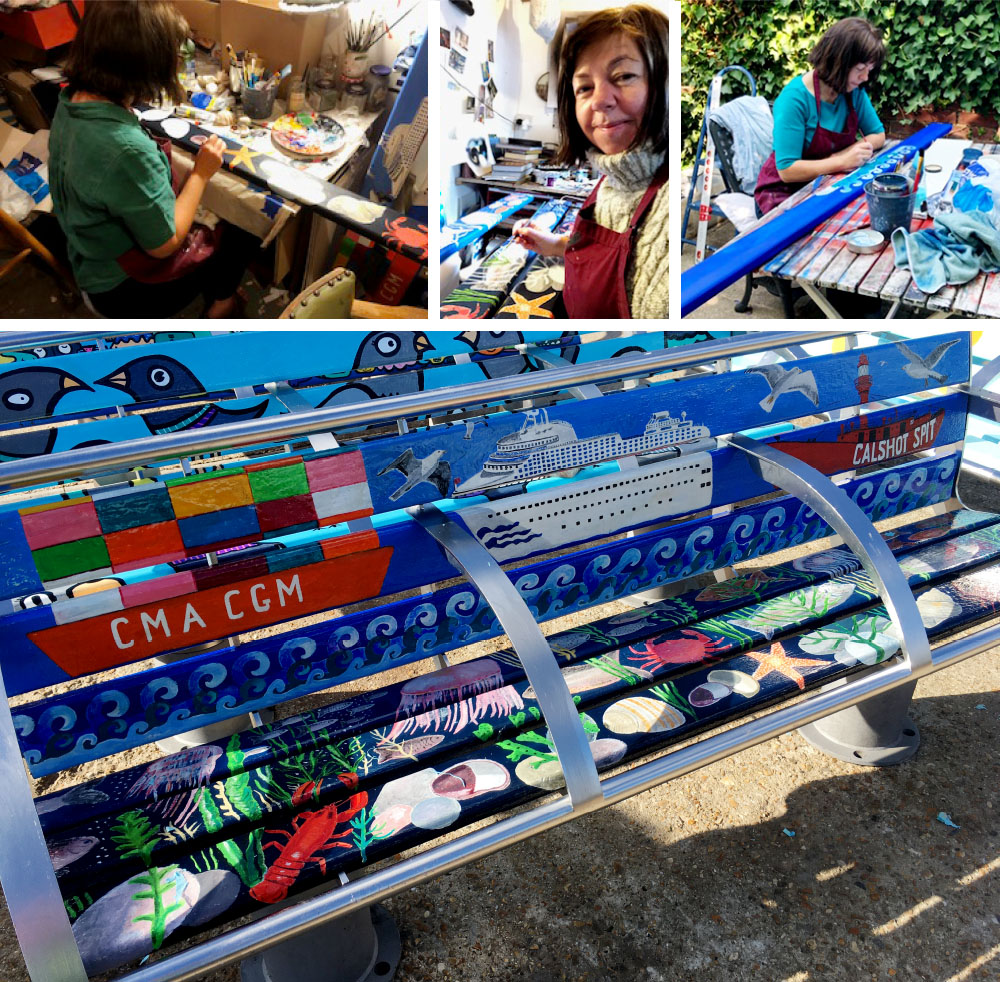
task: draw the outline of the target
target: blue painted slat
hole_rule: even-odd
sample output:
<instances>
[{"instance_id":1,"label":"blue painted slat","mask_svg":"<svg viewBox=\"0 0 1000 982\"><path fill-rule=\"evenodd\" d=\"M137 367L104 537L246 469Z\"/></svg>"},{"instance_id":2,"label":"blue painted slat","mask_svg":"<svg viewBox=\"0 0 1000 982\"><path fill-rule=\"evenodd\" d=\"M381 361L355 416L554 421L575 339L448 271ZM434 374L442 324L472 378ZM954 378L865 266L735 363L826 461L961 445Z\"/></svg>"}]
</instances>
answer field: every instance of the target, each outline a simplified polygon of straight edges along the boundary
<instances>
[{"instance_id":1,"label":"blue painted slat","mask_svg":"<svg viewBox=\"0 0 1000 982\"><path fill-rule=\"evenodd\" d=\"M814 195L758 229L741 236L735 248L721 249L681 274L681 314L685 316L725 288L762 264L821 222L832 216L848 202L862 193L864 184L880 174L889 172L952 130L950 124L934 123L913 134L905 140L879 155L861 168L835 182L821 194Z\"/></svg>"}]
</instances>

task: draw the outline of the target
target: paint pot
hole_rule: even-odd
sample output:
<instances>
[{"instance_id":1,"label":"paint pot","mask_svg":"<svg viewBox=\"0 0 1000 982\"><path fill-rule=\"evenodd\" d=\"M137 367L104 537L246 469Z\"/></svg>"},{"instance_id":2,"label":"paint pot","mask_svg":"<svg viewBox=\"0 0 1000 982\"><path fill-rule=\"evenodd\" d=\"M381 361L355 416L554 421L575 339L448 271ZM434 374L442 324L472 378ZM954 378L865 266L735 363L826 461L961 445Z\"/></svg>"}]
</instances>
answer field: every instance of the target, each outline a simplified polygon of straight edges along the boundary
<instances>
[{"instance_id":1,"label":"paint pot","mask_svg":"<svg viewBox=\"0 0 1000 982\"><path fill-rule=\"evenodd\" d=\"M859 229L847 236L845 240L850 251L857 254L873 254L879 251L884 245L886 240L883 234L873 229Z\"/></svg>"},{"instance_id":2,"label":"paint pot","mask_svg":"<svg viewBox=\"0 0 1000 982\"><path fill-rule=\"evenodd\" d=\"M901 175L883 175L879 180L884 185L880 189L874 180L865 185L865 194L868 205L872 228L886 238L890 238L892 233L897 227L909 231L917 195L909 191L909 185L906 178ZM902 192L897 181L886 183L890 177L899 179L904 185Z\"/></svg>"},{"instance_id":3,"label":"paint pot","mask_svg":"<svg viewBox=\"0 0 1000 982\"><path fill-rule=\"evenodd\" d=\"M275 88L272 86L260 89L249 87L244 87L241 94L241 100L244 113L252 119L268 119L272 114L274 108Z\"/></svg>"}]
</instances>

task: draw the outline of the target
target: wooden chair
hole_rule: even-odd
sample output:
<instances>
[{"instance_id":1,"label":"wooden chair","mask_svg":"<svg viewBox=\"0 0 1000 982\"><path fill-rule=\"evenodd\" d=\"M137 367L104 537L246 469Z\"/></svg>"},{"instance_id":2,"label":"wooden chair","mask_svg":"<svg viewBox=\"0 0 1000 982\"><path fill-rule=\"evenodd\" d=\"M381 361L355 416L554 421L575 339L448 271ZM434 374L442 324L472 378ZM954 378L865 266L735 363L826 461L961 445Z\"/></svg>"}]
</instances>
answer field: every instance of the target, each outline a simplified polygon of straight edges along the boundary
<instances>
[{"instance_id":1,"label":"wooden chair","mask_svg":"<svg viewBox=\"0 0 1000 982\"><path fill-rule=\"evenodd\" d=\"M352 318L375 319L426 319L428 314L426 309L409 306L391 306L356 299L354 295L355 289L355 277L352 271L341 268L336 268L329 273L317 280L292 300L280 315L278 319L341 319Z\"/></svg>"},{"instance_id":2,"label":"wooden chair","mask_svg":"<svg viewBox=\"0 0 1000 982\"><path fill-rule=\"evenodd\" d=\"M76 295L77 289L72 275L45 245L23 225L0 207L0 227L7 238L13 242L15 250L19 249L12 258L7 259L0 267L0 279L29 256L36 255L52 270L65 299Z\"/></svg>"}]
</instances>

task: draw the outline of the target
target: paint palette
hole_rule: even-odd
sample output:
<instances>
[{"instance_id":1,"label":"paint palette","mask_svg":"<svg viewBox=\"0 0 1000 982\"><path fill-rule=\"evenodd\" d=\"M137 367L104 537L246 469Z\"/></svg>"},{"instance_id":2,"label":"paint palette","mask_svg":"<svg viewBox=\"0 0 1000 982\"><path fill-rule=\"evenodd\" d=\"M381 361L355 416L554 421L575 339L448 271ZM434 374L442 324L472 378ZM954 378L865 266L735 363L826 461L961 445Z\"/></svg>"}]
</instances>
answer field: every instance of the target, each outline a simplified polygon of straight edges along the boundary
<instances>
[{"instance_id":1,"label":"paint palette","mask_svg":"<svg viewBox=\"0 0 1000 982\"><path fill-rule=\"evenodd\" d=\"M342 126L334 119L317 113L305 112L284 114L271 124L272 142L281 150L295 157L323 158L331 156L344 144L345 132Z\"/></svg>"}]
</instances>

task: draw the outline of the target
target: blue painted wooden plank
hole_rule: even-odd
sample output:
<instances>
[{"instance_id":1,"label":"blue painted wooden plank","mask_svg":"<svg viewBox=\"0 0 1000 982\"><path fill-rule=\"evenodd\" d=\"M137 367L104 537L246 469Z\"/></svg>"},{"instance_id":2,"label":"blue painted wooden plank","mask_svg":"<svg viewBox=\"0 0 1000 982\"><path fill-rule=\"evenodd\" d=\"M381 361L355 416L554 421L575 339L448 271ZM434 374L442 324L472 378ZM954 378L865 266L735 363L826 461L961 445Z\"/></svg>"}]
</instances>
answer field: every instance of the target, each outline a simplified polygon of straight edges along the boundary
<instances>
[{"instance_id":1,"label":"blue painted wooden plank","mask_svg":"<svg viewBox=\"0 0 1000 982\"><path fill-rule=\"evenodd\" d=\"M485 502L480 498L440 503L486 545L499 562L511 561L626 529L632 529L704 507L716 507L769 491L771 487L752 475L741 453L704 449L621 473L612 464L599 476L579 480L542 482L528 494ZM886 462L935 445L944 446L961 438L963 395L930 401L926 406L880 411L854 425L834 423L803 430L794 442L779 435L778 444L825 470L832 471L854 468L858 447L870 448L869 457L884 455ZM385 591L403 590L447 576L447 566L432 573L422 552L427 540L404 513L390 511L374 520L380 542L395 552L382 586ZM347 533L343 525L285 537L285 544L291 551L313 541L335 542ZM137 584L174 573L170 566L152 566L116 573L122 584ZM218 541L228 544L234 537L224 529L218 533ZM418 570L425 578L418 582L413 571ZM31 598L14 603L31 605ZM591 507L598 497L603 505Z\"/></svg>"},{"instance_id":2,"label":"blue painted wooden plank","mask_svg":"<svg viewBox=\"0 0 1000 982\"><path fill-rule=\"evenodd\" d=\"M512 216L535 200L533 196L525 193L512 193L441 228L441 241L440 258L442 262L458 251L481 238L504 219Z\"/></svg>"},{"instance_id":3,"label":"blue painted wooden plank","mask_svg":"<svg viewBox=\"0 0 1000 982\"><path fill-rule=\"evenodd\" d=\"M492 316L514 281L528 263L534 259L536 254L511 237L485 259L470 277L443 300L440 313L444 319L482 319ZM568 200L551 199L542 203L532 216L531 221L537 227L551 231L557 226L569 206Z\"/></svg>"},{"instance_id":4,"label":"blue painted wooden plank","mask_svg":"<svg viewBox=\"0 0 1000 982\"><path fill-rule=\"evenodd\" d=\"M31 708L25 707L17 724L33 767L52 768L144 743L192 727L192 712L229 716L272 705L276 700L301 695L499 635L503 631L477 591L463 584L442 591L279 634L227 652L213 652L114 681L112 698L103 695L104 686L61 695ZM829 534L824 521L794 498L785 497L756 505L732 515L686 522L520 568L510 575L539 623L623 596L815 540ZM958 457L937 461L924 461L850 482L844 489L873 520L882 520L950 498ZM24 646L2 663L8 690L25 691L38 685L37 673L45 669L37 655ZM440 555L429 550L422 554L426 574L446 578L454 571ZM969 530L993 519L963 513L956 527ZM34 630L49 610L30 610L19 615ZM196 711L201 687L210 681L213 700ZM953 519L940 521L939 532L949 530ZM61 762L44 764L49 753ZM24 676L21 669L31 672L26 689Z\"/></svg>"},{"instance_id":5,"label":"blue painted wooden plank","mask_svg":"<svg viewBox=\"0 0 1000 982\"><path fill-rule=\"evenodd\" d=\"M892 171L936 140L950 132L950 124L935 123L920 130L855 171L835 182L821 194L814 195L758 229L741 236L737 247L719 250L683 273L681 279L681 313L685 316L732 283L759 266L823 221L836 213L849 201L861 195L864 185L874 177Z\"/></svg>"}]
</instances>

